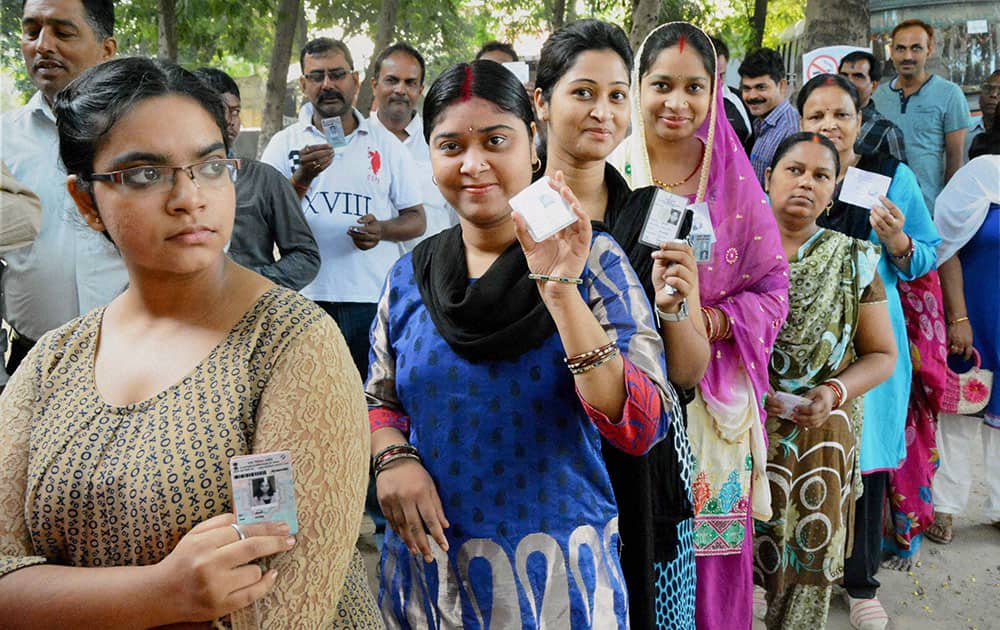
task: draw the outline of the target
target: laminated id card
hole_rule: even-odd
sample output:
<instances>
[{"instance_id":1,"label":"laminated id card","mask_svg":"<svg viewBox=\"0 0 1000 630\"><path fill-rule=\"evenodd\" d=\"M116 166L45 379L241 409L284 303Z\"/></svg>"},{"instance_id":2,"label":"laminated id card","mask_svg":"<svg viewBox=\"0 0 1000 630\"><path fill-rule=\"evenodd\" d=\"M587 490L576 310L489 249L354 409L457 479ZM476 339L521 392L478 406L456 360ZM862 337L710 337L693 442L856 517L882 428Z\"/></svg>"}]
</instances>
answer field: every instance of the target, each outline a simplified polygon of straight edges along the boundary
<instances>
[{"instance_id":1,"label":"laminated id card","mask_svg":"<svg viewBox=\"0 0 1000 630\"><path fill-rule=\"evenodd\" d=\"M794 415L794 411L800 407L807 407L813 403L810 399L782 391L778 391L773 395L774 399L780 403L783 408L781 413L779 414L781 418L790 419Z\"/></svg>"},{"instance_id":2,"label":"laminated id card","mask_svg":"<svg viewBox=\"0 0 1000 630\"><path fill-rule=\"evenodd\" d=\"M230 458L231 483L237 524L242 525L264 522L286 521L293 536L298 532L297 512L294 491L291 455L289 451L274 452L237 456Z\"/></svg>"},{"instance_id":3,"label":"laminated id card","mask_svg":"<svg viewBox=\"0 0 1000 630\"><path fill-rule=\"evenodd\" d=\"M710 213L707 203L701 202L688 206L693 213L693 222L688 239L694 253L696 262L700 264L711 262L713 246L716 240L716 236L712 225Z\"/></svg>"},{"instance_id":4,"label":"laminated id card","mask_svg":"<svg viewBox=\"0 0 1000 630\"><path fill-rule=\"evenodd\" d=\"M340 117L322 118L322 125L327 142L333 147L335 154L341 153L346 147L347 143L342 121Z\"/></svg>"},{"instance_id":5,"label":"laminated id card","mask_svg":"<svg viewBox=\"0 0 1000 630\"><path fill-rule=\"evenodd\" d=\"M510 206L524 218L529 232L534 241L539 242L544 240L577 221L577 217L567 202L549 185L550 177L544 176L510 199Z\"/></svg>"},{"instance_id":6,"label":"laminated id card","mask_svg":"<svg viewBox=\"0 0 1000 630\"><path fill-rule=\"evenodd\" d=\"M660 245L665 242L687 237L681 234L681 227L688 212L687 208L688 202L687 198L657 188L647 213L644 225L639 238L639 242L655 249L659 249Z\"/></svg>"}]
</instances>

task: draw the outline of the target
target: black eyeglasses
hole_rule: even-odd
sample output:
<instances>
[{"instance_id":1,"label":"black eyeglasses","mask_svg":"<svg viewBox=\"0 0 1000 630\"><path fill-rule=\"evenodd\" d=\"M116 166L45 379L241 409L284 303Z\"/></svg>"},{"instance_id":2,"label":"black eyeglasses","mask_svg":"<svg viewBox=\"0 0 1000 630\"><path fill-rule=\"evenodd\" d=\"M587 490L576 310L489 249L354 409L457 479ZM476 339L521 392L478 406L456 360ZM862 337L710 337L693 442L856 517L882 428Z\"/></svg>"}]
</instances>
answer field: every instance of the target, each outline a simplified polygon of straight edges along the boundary
<instances>
[{"instance_id":1,"label":"black eyeglasses","mask_svg":"<svg viewBox=\"0 0 1000 630\"><path fill-rule=\"evenodd\" d=\"M176 183L177 171L183 171L198 188L216 189L224 185L234 183L241 163L240 159L215 158L184 166L146 165L105 173L95 173L85 179L89 181L105 181L120 185L131 191L162 192L172 190Z\"/></svg>"},{"instance_id":2,"label":"black eyeglasses","mask_svg":"<svg viewBox=\"0 0 1000 630\"><path fill-rule=\"evenodd\" d=\"M333 81L341 81L351 72L341 68L335 68L337 69L318 70L307 73L304 75L310 82L318 84L323 82L326 77L328 77Z\"/></svg>"}]
</instances>

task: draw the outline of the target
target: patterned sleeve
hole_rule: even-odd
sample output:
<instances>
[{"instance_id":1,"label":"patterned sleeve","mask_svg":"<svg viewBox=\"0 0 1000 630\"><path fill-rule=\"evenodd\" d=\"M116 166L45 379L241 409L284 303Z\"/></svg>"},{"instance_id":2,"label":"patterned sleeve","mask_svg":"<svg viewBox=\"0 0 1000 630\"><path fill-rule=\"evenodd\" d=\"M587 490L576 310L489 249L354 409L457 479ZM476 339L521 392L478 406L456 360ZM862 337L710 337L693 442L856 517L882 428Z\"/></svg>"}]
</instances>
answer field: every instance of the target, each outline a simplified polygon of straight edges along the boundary
<instances>
[{"instance_id":1,"label":"patterned sleeve","mask_svg":"<svg viewBox=\"0 0 1000 630\"><path fill-rule=\"evenodd\" d=\"M0 577L18 569L47 562L46 557L33 555L33 547L25 519L25 499L27 484L30 426L38 393L38 384L41 378L40 359L43 344L39 343L14 374L0 397L0 470L4 470L4 483L0 484Z\"/></svg>"},{"instance_id":2,"label":"patterned sleeve","mask_svg":"<svg viewBox=\"0 0 1000 630\"><path fill-rule=\"evenodd\" d=\"M381 428L392 427L398 429L405 435L409 434L409 418L403 410L397 397L395 381L395 356L392 350L389 334L389 308L390 284L393 274L389 273L377 309L370 333L369 375L365 385L365 391L368 401L370 430L373 432Z\"/></svg>"},{"instance_id":3,"label":"patterned sleeve","mask_svg":"<svg viewBox=\"0 0 1000 630\"><path fill-rule=\"evenodd\" d=\"M337 618L337 606L345 582L360 527L368 475L369 438L361 383L340 330L325 316L300 334L278 359L259 403L253 452L292 450L296 500L300 529L295 548L270 562L280 576L272 593L260 600L261 628L307 628L330 627ZM252 607L233 615L234 626L247 627L239 621L248 616L253 620Z\"/></svg>"},{"instance_id":4,"label":"patterned sleeve","mask_svg":"<svg viewBox=\"0 0 1000 630\"><path fill-rule=\"evenodd\" d=\"M887 197L898 206L905 216L904 231L913 241L914 250L910 260L909 269L905 271L896 268L900 278L906 281L911 281L924 275L935 268L937 260L936 249L941 239L935 227L914 174L905 164L899 164L892 180Z\"/></svg>"},{"instance_id":5,"label":"patterned sleeve","mask_svg":"<svg viewBox=\"0 0 1000 630\"><path fill-rule=\"evenodd\" d=\"M664 437L678 404L675 391L667 379L662 341L655 327L651 308L639 280L620 247L608 235L596 234L592 245L586 281L588 304L610 339L616 343L624 358L626 397L621 420L615 424L580 397L585 410L603 436L620 450L631 455L642 455Z\"/></svg>"},{"instance_id":6,"label":"patterned sleeve","mask_svg":"<svg viewBox=\"0 0 1000 630\"><path fill-rule=\"evenodd\" d=\"M885 140L888 146L890 154L896 159L901 162L906 162L905 151L905 144L904 135L901 129L894 124L890 124L885 136Z\"/></svg>"}]
</instances>

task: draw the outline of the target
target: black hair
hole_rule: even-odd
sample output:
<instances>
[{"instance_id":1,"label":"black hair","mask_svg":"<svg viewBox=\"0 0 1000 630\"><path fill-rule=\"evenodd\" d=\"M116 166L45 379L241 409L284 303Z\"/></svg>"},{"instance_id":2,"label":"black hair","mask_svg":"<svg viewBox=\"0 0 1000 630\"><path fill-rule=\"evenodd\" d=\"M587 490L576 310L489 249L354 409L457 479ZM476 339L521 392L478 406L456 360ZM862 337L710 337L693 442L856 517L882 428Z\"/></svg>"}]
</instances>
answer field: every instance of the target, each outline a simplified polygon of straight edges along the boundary
<instances>
[{"instance_id":1,"label":"black hair","mask_svg":"<svg viewBox=\"0 0 1000 630\"><path fill-rule=\"evenodd\" d=\"M675 22L657 29L648 37L643 46L643 51L639 63L639 77L645 76L661 52L666 49L678 46L682 38L699 54L706 71L711 79L716 76L716 57L710 38L698 28L685 22ZM714 79L711 85L715 86Z\"/></svg>"},{"instance_id":2,"label":"black hair","mask_svg":"<svg viewBox=\"0 0 1000 630\"><path fill-rule=\"evenodd\" d=\"M541 89L543 100L549 101L553 87L574 64L578 56L583 52L609 50L617 54L621 59L630 78L633 62L633 57L626 34L619 26L603 21L592 19L583 19L571 23L557 30L543 44L537 68L535 87Z\"/></svg>"},{"instance_id":3,"label":"black hair","mask_svg":"<svg viewBox=\"0 0 1000 630\"><path fill-rule=\"evenodd\" d=\"M68 174L74 174L85 184L93 173L93 162L97 151L113 127L137 105L148 98L170 95L180 95L196 101L214 119L228 153L224 107L220 95L206 85L190 72L173 63L139 57L119 57L87 69L58 94L53 108L57 121L60 155Z\"/></svg>"},{"instance_id":4,"label":"black hair","mask_svg":"<svg viewBox=\"0 0 1000 630\"><path fill-rule=\"evenodd\" d=\"M304 45L300 51L300 68L304 70L304 59L307 54L317 56L330 51L335 50L343 54L351 70L355 69L352 55L348 47L343 41L325 37L321 37L309 41Z\"/></svg>"},{"instance_id":5,"label":"black hair","mask_svg":"<svg viewBox=\"0 0 1000 630\"><path fill-rule=\"evenodd\" d=\"M429 142L433 130L444 111L453 104L474 97L482 98L492 103L500 110L515 115L523 121L530 137L534 116L534 110L527 92L515 75L498 63L488 60L477 60L470 63L457 63L448 68L434 81L425 97L423 108L424 134L425 140Z\"/></svg>"},{"instance_id":6,"label":"black hair","mask_svg":"<svg viewBox=\"0 0 1000 630\"><path fill-rule=\"evenodd\" d=\"M841 89L849 95L855 107L856 112L860 111L860 96L855 85L845 77L838 74L820 74L809 80L800 90L797 95L796 106L800 116L803 114L804 105L812 92L819 88L826 87L835 87Z\"/></svg>"},{"instance_id":7,"label":"black hair","mask_svg":"<svg viewBox=\"0 0 1000 630\"><path fill-rule=\"evenodd\" d=\"M114 36L115 17L113 0L80 0L84 10L85 18L95 33L99 42ZM27 0L22 0L22 14L25 5Z\"/></svg>"},{"instance_id":8,"label":"black hair","mask_svg":"<svg viewBox=\"0 0 1000 630\"><path fill-rule=\"evenodd\" d=\"M784 139L778 146L768 168L772 174L779 161L795 146L802 143L810 143L822 145L825 148L832 154L835 166L835 173L839 173L840 169L840 161L839 154L834 143L820 133L800 131L793 134Z\"/></svg>"},{"instance_id":9,"label":"black hair","mask_svg":"<svg viewBox=\"0 0 1000 630\"><path fill-rule=\"evenodd\" d=\"M515 50L511 44L494 40L483 44L482 46L475 56L475 60L479 60L484 54L495 51L499 51L511 57L513 61L518 61L519 57Z\"/></svg>"},{"instance_id":10,"label":"black hair","mask_svg":"<svg viewBox=\"0 0 1000 630\"><path fill-rule=\"evenodd\" d=\"M742 77L758 77L766 75L772 78L776 84L785 79L785 67L784 62L780 54L771 48L760 48L746 55L738 70L738 74Z\"/></svg>"},{"instance_id":11,"label":"black hair","mask_svg":"<svg viewBox=\"0 0 1000 630\"><path fill-rule=\"evenodd\" d=\"M241 97L238 85L228 74L221 70L215 68L203 67L193 71L194 75L209 87L221 95L229 93L240 99Z\"/></svg>"},{"instance_id":12,"label":"black hair","mask_svg":"<svg viewBox=\"0 0 1000 630\"><path fill-rule=\"evenodd\" d=\"M727 44L723 40L719 38L714 36L709 36L715 48L716 55L725 57L727 60L731 59L730 50Z\"/></svg>"},{"instance_id":13,"label":"black hair","mask_svg":"<svg viewBox=\"0 0 1000 630\"><path fill-rule=\"evenodd\" d=\"M997 107L994 116L992 127L989 131L985 131L974 138L969 150L969 160L982 155L1000 155L1000 107Z\"/></svg>"},{"instance_id":14,"label":"black hair","mask_svg":"<svg viewBox=\"0 0 1000 630\"><path fill-rule=\"evenodd\" d=\"M403 42L397 42L381 51L375 61L374 68L375 80L380 74L382 64L386 58L396 53L404 53L409 55L417 61L420 67L420 84L423 85L425 78L425 61L423 57L415 47Z\"/></svg>"},{"instance_id":15,"label":"black hair","mask_svg":"<svg viewBox=\"0 0 1000 630\"><path fill-rule=\"evenodd\" d=\"M873 54L867 51L859 51L850 52L842 58L838 67L838 71L842 71L845 63L856 63L862 61L867 61L869 69L869 79L874 82L881 82L881 68Z\"/></svg>"}]
</instances>

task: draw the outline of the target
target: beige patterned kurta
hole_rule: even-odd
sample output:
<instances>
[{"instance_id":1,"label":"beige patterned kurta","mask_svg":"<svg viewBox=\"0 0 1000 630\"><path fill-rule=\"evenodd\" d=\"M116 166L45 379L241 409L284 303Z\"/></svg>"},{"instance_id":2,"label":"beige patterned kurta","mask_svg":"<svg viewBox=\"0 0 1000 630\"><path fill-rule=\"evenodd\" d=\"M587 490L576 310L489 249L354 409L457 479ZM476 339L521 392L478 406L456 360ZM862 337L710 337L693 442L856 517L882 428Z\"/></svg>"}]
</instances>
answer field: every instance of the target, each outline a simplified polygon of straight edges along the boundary
<instances>
[{"instance_id":1,"label":"beige patterned kurta","mask_svg":"<svg viewBox=\"0 0 1000 630\"><path fill-rule=\"evenodd\" d=\"M235 455L286 449L292 452L300 530L294 550L269 560L281 575L273 592L259 602L264 628L327 628L346 612L379 625L370 592L344 592L344 601L353 601L355 610L337 612L337 605L347 574L357 537L367 479L369 433L362 387L342 336L331 319L313 303L286 289L274 288L263 295L207 357L177 383L145 401L124 406L107 404L96 389L93 369L103 307L46 334L17 371L0 400L0 466L5 478L0 487L0 576L40 562L79 567L149 565L161 561L193 526L213 516L232 511L228 460ZM255 615L241 613L232 619L238 627Z\"/></svg>"}]
</instances>

